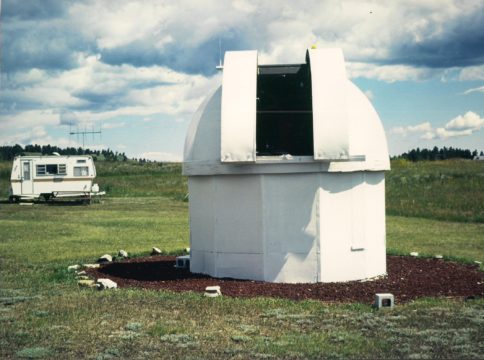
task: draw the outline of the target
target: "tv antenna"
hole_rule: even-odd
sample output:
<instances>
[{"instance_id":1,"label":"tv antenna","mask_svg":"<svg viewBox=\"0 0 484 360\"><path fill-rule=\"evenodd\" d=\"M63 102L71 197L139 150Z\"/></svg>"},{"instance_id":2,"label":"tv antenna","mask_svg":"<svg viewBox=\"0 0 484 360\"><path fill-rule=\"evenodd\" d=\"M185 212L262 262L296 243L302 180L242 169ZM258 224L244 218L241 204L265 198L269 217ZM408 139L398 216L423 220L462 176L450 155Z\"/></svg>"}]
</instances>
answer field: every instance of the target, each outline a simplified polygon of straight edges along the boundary
<instances>
[{"instance_id":1,"label":"tv antenna","mask_svg":"<svg viewBox=\"0 0 484 360\"><path fill-rule=\"evenodd\" d=\"M79 130L79 126L77 124L76 128L76 132L72 130L72 123L70 123L70 129L69 134L70 136L75 135L77 136L77 141L79 144L79 138L81 135L82 139L82 146L83 150L85 148L86 136L91 135L92 133L92 138L94 141L95 134L99 134L101 140L102 133L101 128L101 126L98 131L95 131L93 126L89 131L85 125L83 130Z\"/></svg>"},{"instance_id":2,"label":"tv antenna","mask_svg":"<svg viewBox=\"0 0 484 360\"><path fill-rule=\"evenodd\" d=\"M219 37L219 65L217 66L216 67L217 70L223 70L222 57L221 43L221 39Z\"/></svg>"}]
</instances>

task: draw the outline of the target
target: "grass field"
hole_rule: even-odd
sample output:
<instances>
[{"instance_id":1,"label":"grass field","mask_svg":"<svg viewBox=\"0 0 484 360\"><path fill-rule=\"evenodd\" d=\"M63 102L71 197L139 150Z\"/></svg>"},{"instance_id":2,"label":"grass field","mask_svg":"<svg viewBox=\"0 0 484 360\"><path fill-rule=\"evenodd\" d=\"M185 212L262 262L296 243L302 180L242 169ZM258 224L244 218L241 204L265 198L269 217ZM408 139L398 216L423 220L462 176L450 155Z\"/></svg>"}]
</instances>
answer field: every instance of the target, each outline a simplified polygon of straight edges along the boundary
<instances>
[{"instance_id":1,"label":"grass field","mask_svg":"<svg viewBox=\"0 0 484 360\"><path fill-rule=\"evenodd\" d=\"M457 160L412 162L404 160L392 161L392 170L386 174L387 197L387 214L436 219L471 222L484 222L484 161Z\"/></svg>"},{"instance_id":2,"label":"grass field","mask_svg":"<svg viewBox=\"0 0 484 360\"><path fill-rule=\"evenodd\" d=\"M99 163L97 167L101 188L109 188L109 195L102 203L85 206L0 204L0 358L85 358L102 359L125 358L207 358L211 359L284 358L484 358L484 300L424 299L397 307L391 312L375 311L367 304L326 304L315 301L296 302L277 299L237 299L227 298L207 299L195 293L177 294L164 291L123 290L104 292L78 288L73 274L67 271L68 265L93 261L103 253L115 253L122 248L135 255L147 254L153 245L170 254L188 246L188 203L184 200L187 190L178 165ZM484 226L482 214L484 166L476 162L443 163L393 164L394 170L387 175L387 224L387 251L394 253L418 252L431 255L437 253L454 258L484 261ZM434 196L439 190L420 190L417 179L405 183L421 194L417 196L403 186L401 177L416 179L414 175L424 176L426 184L438 185L436 173L453 176L444 193L449 196ZM9 164L0 163L0 193L4 193L8 183ZM466 209L468 216L461 216L460 206Z\"/></svg>"}]
</instances>

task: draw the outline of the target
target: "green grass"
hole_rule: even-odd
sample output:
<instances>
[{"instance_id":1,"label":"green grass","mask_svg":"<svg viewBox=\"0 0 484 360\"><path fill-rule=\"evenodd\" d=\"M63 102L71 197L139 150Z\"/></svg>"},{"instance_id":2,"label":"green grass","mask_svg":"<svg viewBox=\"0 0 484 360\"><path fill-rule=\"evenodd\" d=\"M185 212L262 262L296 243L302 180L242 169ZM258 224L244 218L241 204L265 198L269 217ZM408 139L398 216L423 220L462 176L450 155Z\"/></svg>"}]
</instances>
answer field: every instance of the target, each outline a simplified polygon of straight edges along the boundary
<instances>
[{"instance_id":1,"label":"green grass","mask_svg":"<svg viewBox=\"0 0 484 360\"><path fill-rule=\"evenodd\" d=\"M484 222L484 161L459 160L411 162L403 160L397 160L391 162L392 170L386 173L386 204L387 214L404 216L417 217L445 220L471 222Z\"/></svg>"},{"instance_id":2,"label":"green grass","mask_svg":"<svg viewBox=\"0 0 484 360\"><path fill-rule=\"evenodd\" d=\"M24 287L32 287L37 291L57 280L64 281L67 275L66 268L70 263L92 262L105 253L117 254L118 250L123 249L132 254L148 253L154 245L166 252L174 252L188 246L188 227L187 204L167 198L119 198L107 199L101 203L89 206L77 205L76 206L36 204L28 206L0 204L0 225L2 229L0 245L0 252L3 264L2 280L8 283L13 282ZM19 267L19 263L26 265ZM25 269L25 274L20 273Z\"/></svg>"},{"instance_id":3,"label":"green grass","mask_svg":"<svg viewBox=\"0 0 484 360\"><path fill-rule=\"evenodd\" d=\"M127 161L129 162L97 162L96 166L100 188L106 191L110 196L117 197L153 197L157 196L170 197L179 200L186 200L188 191L187 182L187 178L181 175L181 164L177 163L168 164L154 163L148 163L142 164L135 162Z\"/></svg>"},{"instance_id":4,"label":"green grass","mask_svg":"<svg viewBox=\"0 0 484 360\"><path fill-rule=\"evenodd\" d=\"M178 252L188 245L188 202L180 201L186 193L186 181L180 175L180 166L150 164L143 166L131 163L98 163L100 187L110 187L110 195L100 204L71 206L36 204L29 206L0 203L0 358L85 358L102 359L125 358L206 358L210 359L327 358L482 358L484 331L484 300L423 299L396 307L394 311L375 311L367 304L326 304L315 301L294 301L264 298L249 299L207 298L195 293L176 294L167 291L125 290L102 292L78 288L73 273L66 271L69 264L94 262L101 255L124 249L135 255L147 254L154 245L166 252ZM467 261L484 260L482 204L471 199L482 197L481 165L469 162L448 162L439 164L393 164L395 171L387 174L387 201L389 212L397 215L387 216L387 246L390 253L406 253L414 251L429 255L438 254ZM441 211L425 200L430 194L424 192L415 197L405 189L395 189L401 176L414 178L412 174L434 173L439 171L467 175L455 176L444 196L435 198L443 209L449 201L456 207ZM0 163L0 186L8 185L9 164ZM469 217L461 216L458 202L464 202L455 193L460 191L467 202ZM400 200L414 201L415 206L391 210ZM419 192L418 182L412 182L409 188ZM466 181L474 193L461 190ZM414 217L423 211L425 216Z\"/></svg>"},{"instance_id":5,"label":"green grass","mask_svg":"<svg viewBox=\"0 0 484 360\"><path fill-rule=\"evenodd\" d=\"M111 162L99 161L95 163L97 176L95 180L99 185L102 190L106 191L108 197L169 197L178 200L187 201L188 188L187 183L187 178L181 175L182 168L180 163L146 163L142 164L134 161L118 162ZM11 169L11 162L0 161L0 199L8 197L8 192L10 185L9 181Z\"/></svg>"},{"instance_id":6,"label":"green grass","mask_svg":"<svg viewBox=\"0 0 484 360\"><path fill-rule=\"evenodd\" d=\"M0 161L0 200L9 198L8 197L10 185L10 175L12 166L12 162Z\"/></svg>"},{"instance_id":7,"label":"green grass","mask_svg":"<svg viewBox=\"0 0 484 360\"><path fill-rule=\"evenodd\" d=\"M387 216L387 252L399 254L408 254L411 252L419 252L419 254L432 256L438 254L446 256L447 258L458 259L463 261L472 262L476 260L484 262L484 223L466 223L452 222L419 218L415 218L392 216Z\"/></svg>"},{"instance_id":8,"label":"green grass","mask_svg":"<svg viewBox=\"0 0 484 360\"><path fill-rule=\"evenodd\" d=\"M132 253L150 250L153 245L170 252L188 245L188 227L187 204L165 198L133 198L129 199L117 198L107 199L100 204L94 204L90 206L76 205L78 206L36 204L29 206L0 205L0 222L4 231L1 236L0 253L8 260L20 255L28 263L49 263L53 261L70 261L87 258L98 252L114 252L122 248ZM23 253L28 243L29 253Z\"/></svg>"}]
</instances>

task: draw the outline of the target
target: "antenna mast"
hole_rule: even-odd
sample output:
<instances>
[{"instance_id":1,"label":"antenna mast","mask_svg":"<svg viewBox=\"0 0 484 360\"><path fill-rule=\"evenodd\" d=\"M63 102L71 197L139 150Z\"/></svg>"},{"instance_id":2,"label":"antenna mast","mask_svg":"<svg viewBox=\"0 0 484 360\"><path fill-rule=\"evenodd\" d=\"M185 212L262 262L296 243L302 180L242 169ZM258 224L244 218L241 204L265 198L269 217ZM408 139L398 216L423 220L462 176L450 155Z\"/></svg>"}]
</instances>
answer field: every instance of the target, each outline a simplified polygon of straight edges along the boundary
<instances>
[{"instance_id":1,"label":"antenna mast","mask_svg":"<svg viewBox=\"0 0 484 360\"><path fill-rule=\"evenodd\" d=\"M223 70L222 57L221 43L221 39L219 37L219 65L217 66L216 67L217 70Z\"/></svg>"},{"instance_id":2,"label":"antenna mast","mask_svg":"<svg viewBox=\"0 0 484 360\"><path fill-rule=\"evenodd\" d=\"M102 133L101 128L97 131L94 131L93 127L90 131L86 130L86 128L85 126L83 131L79 131L78 127L77 130L78 131L74 131L70 130L69 135L77 135L78 142L79 140L79 135L82 135L82 147L84 150L85 146L85 141L86 135L92 134L94 140L94 135L99 133L100 137Z\"/></svg>"}]
</instances>

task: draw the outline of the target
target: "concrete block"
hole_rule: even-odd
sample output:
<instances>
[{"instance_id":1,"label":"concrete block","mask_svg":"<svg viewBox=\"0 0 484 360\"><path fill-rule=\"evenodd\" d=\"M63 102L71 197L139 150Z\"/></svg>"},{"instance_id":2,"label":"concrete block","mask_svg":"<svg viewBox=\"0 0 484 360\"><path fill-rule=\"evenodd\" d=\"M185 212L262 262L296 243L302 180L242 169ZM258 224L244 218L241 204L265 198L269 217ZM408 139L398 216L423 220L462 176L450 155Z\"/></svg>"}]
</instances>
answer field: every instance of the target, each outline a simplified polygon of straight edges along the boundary
<instances>
[{"instance_id":1,"label":"concrete block","mask_svg":"<svg viewBox=\"0 0 484 360\"><path fill-rule=\"evenodd\" d=\"M95 287L95 285L94 280L87 279L83 279L78 281L78 285L81 287Z\"/></svg>"},{"instance_id":2,"label":"concrete block","mask_svg":"<svg viewBox=\"0 0 484 360\"><path fill-rule=\"evenodd\" d=\"M105 278L101 278L97 280L96 285L97 286L99 290L112 289L118 288L117 287L117 283L109 279Z\"/></svg>"},{"instance_id":3,"label":"concrete block","mask_svg":"<svg viewBox=\"0 0 484 360\"><path fill-rule=\"evenodd\" d=\"M205 290L204 296L209 297L217 297L222 295L221 293L220 286L207 286Z\"/></svg>"},{"instance_id":4,"label":"concrete block","mask_svg":"<svg viewBox=\"0 0 484 360\"><path fill-rule=\"evenodd\" d=\"M112 256L108 254L104 254L104 255L100 257L97 261L99 263L105 263L112 262Z\"/></svg>"},{"instance_id":5,"label":"concrete block","mask_svg":"<svg viewBox=\"0 0 484 360\"><path fill-rule=\"evenodd\" d=\"M152 250L151 255L160 255L162 253L160 249L156 247L153 247Z\"/></svg>"},{"instance_id":6,"label":"concrete block","mask_svg":"<svg viewBox=\"0 0 484 360\"><path fill-rule=\"evenodd\" d=\"M178 256L176 259L175 267L181 269L185 269L189 270L190 268L190 255L186 255L184 256Z\"/></svg>"},{"instance_id":7,"label":"concrete block","mask_svg":"<svg viewBox=\"0 0 484 360\"><path fill-rule=\"evenodd\" d=\"M99 268L100 266L100 264L83 264L83 267L88 269L92 269Z\"/></svg>"},{"instance_id":8,"label":"concrete block","mask_svg":"<svg viewBox=\"0 0 484 360\"><path fill-rule=\"evenodd\" d=\"M74 264L76 265L72 265L68 266L67 270L70 271L72 271L80 269L80 265L78 264Z\"/></svg>"},{"instance_id":9,"label":"concrete block","mask_svg":"<svg viewBox=\"0 0 484 360\"><path fill-rule=\"evenodd\" d=\"M389 293L379 293L375 294L375 300L374 307L378 308L379 309L384 308L388 308L390 309L394 307L394 295Z\"/></svg>"}]
</instances>

